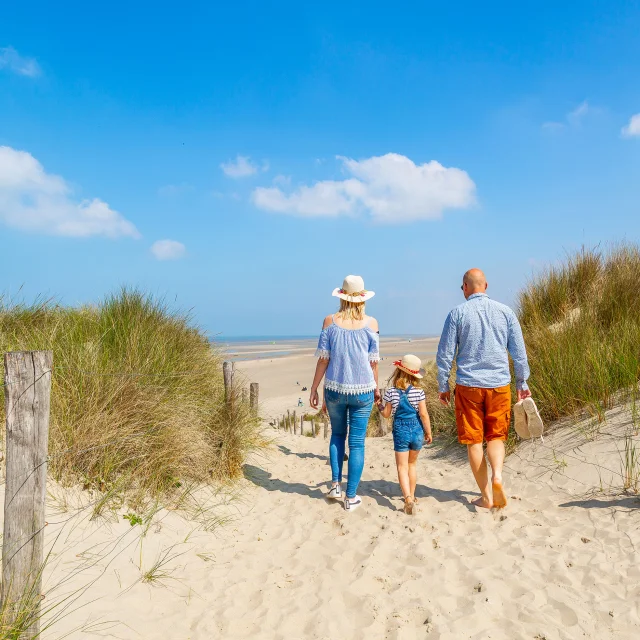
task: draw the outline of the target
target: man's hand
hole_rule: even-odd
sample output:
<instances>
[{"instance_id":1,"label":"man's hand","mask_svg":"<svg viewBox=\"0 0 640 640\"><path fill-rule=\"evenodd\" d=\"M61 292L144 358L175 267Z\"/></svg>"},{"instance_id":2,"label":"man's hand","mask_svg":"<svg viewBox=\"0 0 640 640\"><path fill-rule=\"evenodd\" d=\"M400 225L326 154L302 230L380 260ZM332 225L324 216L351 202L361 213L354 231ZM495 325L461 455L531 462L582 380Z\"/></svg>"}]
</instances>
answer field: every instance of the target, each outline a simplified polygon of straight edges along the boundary
<instances>
[{"instance_id":1,"label":"man's hand","mask_svg":"<svg viewBox=\"0 0 640 640\"><path fill-rule=\"evenodd\" d=\"M520 401L528 397L531 397L531 391L527 389L528 390L517 390L517 400Z\"/></svg>"},{"instance_id":2,"label":"man's hand","mask_svg":"<svg viewBox=\"0 0 640 640\"><path fill-rule=\"evenodd\" d=\"M375 404L379 404L381 401L381 395L379 389L376 388L374 392L374 402Z\"/></svg>"},{"instance_id":3,"label":"man's hand","mask_svg":"<svg viewBox=\"0 0 640 640\"><path fill-rule=\"evenodd\" d=\"M310 397L309 401L310 405L312 408L317 410L319 402L319 398L317 390L312 388L310 393Z\"/></svg>"},{"instance_id":4,"label":"man's hand","mask_svg":"<svg viewBox=\"0 0 640 640\"><path fill-rule=\"evenodd\" d=\"M439 393L439 398L442 405L449 406L450 404L450 399L451 393L452 392L448 391L447 392Z\"/></svg>"}]
</instances>

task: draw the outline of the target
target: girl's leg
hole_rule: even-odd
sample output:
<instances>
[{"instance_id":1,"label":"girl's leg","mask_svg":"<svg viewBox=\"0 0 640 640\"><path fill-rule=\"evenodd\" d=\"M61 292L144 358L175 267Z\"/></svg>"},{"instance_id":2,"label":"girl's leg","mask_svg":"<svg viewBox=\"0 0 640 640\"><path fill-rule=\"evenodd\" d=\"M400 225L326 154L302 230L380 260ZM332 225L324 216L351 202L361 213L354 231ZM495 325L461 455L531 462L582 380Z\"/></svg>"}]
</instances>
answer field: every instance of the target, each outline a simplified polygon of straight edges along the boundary
<instances>
[{"instance_id":1,"label":"girl's leg","mask_svg":"<svg viewBox=\"0 0 640 640\"><path fill-rule=\"evenodd\" d=\"M336 484L342 481L342 476L345 448L345 444L347 433L347 406L342 394L326 390L325 393L325 400L330 419L331 427L331 435L329 449L329 454L332 476L332 483Z\"/></svg>"},{"instance_id":2,"label":"girl's leg","mask_svg":"<svg viewBox=\"0 0 640 640\"><path fill-rule=\"evenodd\" d=\"M415 492L417 480L417 461L420 451L418 450L411 450L408 454L408 477L410 489L409 495L415 500Z\"/></svg>"},{"instance_id":3,"label":"girl's leg","mask_svg":"<svg viewBox=\"0 0 640 640\"><path fill-rule=\"evenodd\" d=\"M414 452L401 452L395 451L395 457L399 484L404 498L410 497L413 495L411 491L409 471L408 466L409 454Z\"/></svg>"},{"instance_id":4,"label":"girl's leg","mask_svg":"<svg viewBox=\"0 0 640 640\"><path fill-rule=\"evenodd\" d=\"M365 439L368 421L373 405L373 392L349 397L349 432L348 436L349 442L348 477L346 495L347 499L355 498L364 466Z\"/></svg>"}]
</instances>

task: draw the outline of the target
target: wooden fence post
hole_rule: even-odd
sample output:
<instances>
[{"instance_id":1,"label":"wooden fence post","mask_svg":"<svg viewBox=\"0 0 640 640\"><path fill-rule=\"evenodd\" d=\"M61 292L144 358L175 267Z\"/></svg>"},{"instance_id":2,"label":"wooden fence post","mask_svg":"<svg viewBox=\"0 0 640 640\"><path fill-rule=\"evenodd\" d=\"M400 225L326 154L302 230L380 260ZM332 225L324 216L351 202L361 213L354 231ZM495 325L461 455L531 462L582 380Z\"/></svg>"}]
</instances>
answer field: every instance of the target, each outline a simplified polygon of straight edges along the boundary
<instances>
[{"instance_id":1,"label":"wooden fence post","mask_svg":"<svg viewBox=\"0 0 640 640\"><path fill-rule=\"evenodd\" d=\"M250 407L253 414L257 415L258 411L259 393L259 384L256 382L252 382L250 385Z\"/></svg>"},{"instance_id":2,"label":"wooden fence post","mask_svg":"<svg viewBox=\"0 0 640 640\"><path fill-rule=\"evenodd\" d=\"M304 413L300 418L300 434L301 436L304 435Z\"/></svg>"},{"instance_id":3,"label":"wooden fence post","mask_svg":"<svg viewBox=\"0 0 640 640\"><path fill-rule=\"evenodd\" d=\"M10 624L19 613L17 609L27 608L29 617L28 630L19 637L26 640L38 637L40 632L40 607L44 551L45 508L51 381L53 354L50 350L49 351L5 353L6 465L6 481L2 559L2 608L5 612L5 623Z\"/></svg>"},{"instance_id":4,"label":"wooden fence post","mask_svg":"<svg viewBox=\"0 0 640 640\"><path fill-rule=\"evenodd\" d=\"M225 361L223 364L223 375L225 391L225 401L230 404L232 397L232 392L233 370L233 363L229 361Z\"/></svg>"},{"instance_id":5,"label":"wooden fence post","mask_svg":"<svg viewBox=\"0 0 640 640\"><path fill-rule=\"evenodd\" d=\"M328 420L326 414L323 419L324 435L324 439L326 440L328 436Z\"/></svg>"},{"instance_id":6,"label":"wooden fence post","mask_svg":"<svg viewBox=\"0 0 640 640\"><path fill-rule=\"evenodd\" d=\"M293 432L295 436L297 433L297 415L295 409L292 414L293 428Z\"/></svg>"}]
</instances>

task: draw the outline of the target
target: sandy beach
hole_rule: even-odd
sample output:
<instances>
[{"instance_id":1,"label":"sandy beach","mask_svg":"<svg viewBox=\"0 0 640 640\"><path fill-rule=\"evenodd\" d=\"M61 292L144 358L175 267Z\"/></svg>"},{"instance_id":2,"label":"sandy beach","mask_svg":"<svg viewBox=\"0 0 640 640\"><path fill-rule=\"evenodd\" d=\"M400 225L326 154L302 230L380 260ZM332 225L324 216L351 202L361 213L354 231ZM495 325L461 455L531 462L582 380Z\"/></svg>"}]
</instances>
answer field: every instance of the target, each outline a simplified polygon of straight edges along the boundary
<instances>
[{"instance_id":1,"label":"sandy beach","mask_svg":"<svg viewBox=\"0 0 640 640\"><path fill-rule=\"evenodd\" d=\"M318 339L310 339L296 343L286 342L278 344L267 344L241 349L234 348L230 355L235 359L236 370L248 382L258 382L260 386L260 395L262 416L268 421L281 416L288 410L299 410L298 399L302 400L304 407L308 409L309 390L312 382L316 364L315 351ZM380 344L379 383L382 388L394 369L392 362L411 352L421 358L424 362L435 359L439 338L423 337L390 337L381 339ZM291 353L283 357L278 356L283 351ZM306 386L308 391L301 391Z\"/></svg>"},{"instance_id":2,"label":"sandy beach","mask_svg":"<svg viewBox=\"0 0 640 640\"><path fill-rule=\"evenodd\" d=\"M524 443L507 461L505 476L510 501L505 511L478 511L470 503L478 494L462 451L430 447L419 458L418 513L410 518L403 513L390 436L368 439L362 484L363 507L352 515L325 499L329 478L326 440L266 430L273 443L267 452L245 464L245 478L231 491L200 496L203 507L199 514L162 509L141 525L130 525L127 509L113 517L91 519L94 495L59 488L51 481L47 509L46 544L51 553L45 576L47 606L67 597L67 603L53 612L61 617L42 637L193 640L228 639L368 639L515 640L632 639L640 634L640 499L621 492L622 435L633 429L630 409L611 410L604 425L587 421L552 431L543 441ZM298 395L294 383L308 384L314 359L307 354L243 363L241 371L260 382L265 406L274 409ZM398 345L388 344L383 351L389 353Z\"/></svg>"}]
</instances>

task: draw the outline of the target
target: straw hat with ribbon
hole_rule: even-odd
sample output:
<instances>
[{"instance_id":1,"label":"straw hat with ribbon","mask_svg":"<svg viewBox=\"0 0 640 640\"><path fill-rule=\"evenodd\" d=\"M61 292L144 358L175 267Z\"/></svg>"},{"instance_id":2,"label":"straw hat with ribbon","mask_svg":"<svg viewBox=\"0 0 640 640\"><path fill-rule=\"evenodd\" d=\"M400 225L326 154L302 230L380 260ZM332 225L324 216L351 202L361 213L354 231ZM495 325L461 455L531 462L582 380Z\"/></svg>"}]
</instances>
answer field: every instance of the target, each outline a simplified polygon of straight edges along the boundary
<instances>
[{"instance_id":1,"label":"straw hat with ribbon","mask_svg":"<svg viewBox=\"0 0 640 640\"><path fill-rule=\"evenodd\" d=\"M364 281L362 277L353 275L348 275L343 282L342 288L335 288L332 295L349 302L363 302L368 300L376 294L372 291L367 291L364 286Z\"/></svg>"},{"instance_id":2,"label":"straw hat with ribbon","mask_svg":"<svg viewBox=\"0 0 640 640\"><path fill-rule=\"evenodd\" d=\"M396 361L393 364L399 369L419 379L422 379L423 375L419 372L422 366L421 360L417 356L410 354L403 356L402 360Z\"/></svg>"}]
</instances>

